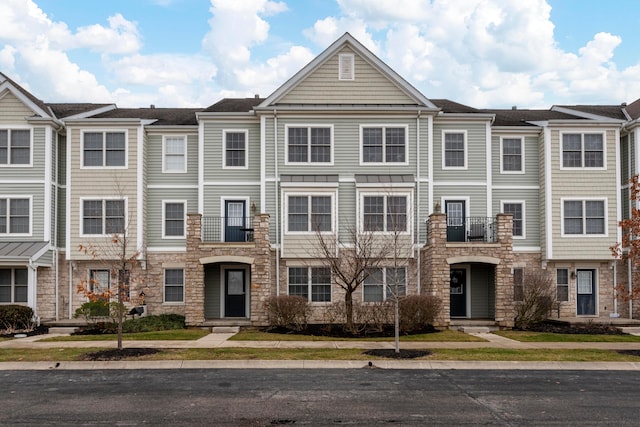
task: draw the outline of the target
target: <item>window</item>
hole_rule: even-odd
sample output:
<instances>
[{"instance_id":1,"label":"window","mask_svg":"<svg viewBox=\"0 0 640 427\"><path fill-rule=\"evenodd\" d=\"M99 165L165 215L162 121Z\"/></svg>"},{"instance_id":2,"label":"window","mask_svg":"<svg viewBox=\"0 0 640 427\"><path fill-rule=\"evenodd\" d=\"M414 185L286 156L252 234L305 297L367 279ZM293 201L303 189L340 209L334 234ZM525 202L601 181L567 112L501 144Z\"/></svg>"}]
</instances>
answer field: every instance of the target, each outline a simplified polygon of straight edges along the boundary
<instances>
[{"instance_id":1,"label":"window","mask_svg":"<svg viewBox=\"0 0 640 427\"><path fill-rule=\"evenodd\" d=\"M103 269L93 269L89 271L89 283L88 290L92 293L96 295L100 299L108 299L109 294L110 290L110 271Z\"/></svg>"},{"instance_id":2,"label":"window","mask_svg":"<svg viewBox=\"0 0 640 427\"><path fill-rule=\"evenodd\" d=\"M288 270L288 291L290 295L302 296L312 302L331 302L331 273L329 268L325 267L290 267Z\"/></svg>"},{"instance_id":3,"label":"window","mask_svg":"<svg viewBox=\"0 0 640 427\"><path fill-rule=\"evenodd\" d=\"M288 232L299 232L332 231L332 203L331 196L288 196Z\"/></svg>"},{"instance_id":4,"label":"window","mask_svg":"<svg viewBox=\"0 0 640 427\"><path fill-rule=\"evenodd\" d=\"M123 233L125 228L125 200L83 200L83 215L82 234L87 235L107 235L119 233Z\"/></svg>"},{"instance_id":5,"label":"window","mask_svg":"<svg viewBox=\"0 0 640 427\"><path fill-rule=\"evenodd\" d=\"M363 231L369 231L407 232L407 196L379 196L363 196Z\"/></svg>"},{"instance_id":6,"label":"window","mask_svg":"<svg viewBox=\"0 0 640 427\"><path fill-rule=\"evenodd\" d=\"M564 133L562 136L562 168L604 168L604 138L602 133L593 134L585 133Z\"/></svg>"},{"instance_id":7,"label":"window","mask_svg":"<svg viewBox=\"0 0 640 427\"><path fill-rule=\"evenodd\" d=\"M523 163L524 151L523 142L521 138L501 138L501 150L502 154L501 159L502 160L501 167L501 172L506 173L513 173L515 172L520 173L524 172L524 167Z\"/></svg>"},{"instance_id":8,"label":"window","mask_svg":"<svg viewBox=\"0 0 640 427\"><path fill-rule=\"evenodd\" d=\"M354 69L355 69L354 62L354 54L339 54L339 77L338 75L339 80L354 80L355 76Z\"/></svg>"},{"instance_id":9,"label":"window","mask_svg":"<svg viewBox=\"0 0 640 427\"><path fill-rule=\"evenodd\" d=\"M563 234L568 235L605 235L605 202L601 200L564 200L563 205Z\"/></svg>"},{"instance_id":10,"label":"window","mask_svg":"<svg viewBox=\"0 0 640 427\"><path fill-rule=\"evenodd\" d=\"M369 269L365 273L365 278L363 284L363 302L381 302L385 300L394 298L396 295L396 284L397 286L397 296L400 297L406 295L406 270L404 267L398 268L393 268L388 267L382 268Z\"/></svg>"},{"instance_id":11,"label":"window","mask_svg":"<svg viewBox=\"0 0 640 427\"><path fill-rule=\"evenodd\" d=\"M513 281L514 291L514 301L523 301L524 297L524 268L513 268L513 275L514 283Z\"/></svg>"},{"instance_id":12,"label":"window","mask_svg":"<svg viewBox=\"0 0 640 427\"><path fill-rule=\"evenodd\" d=\"M224 145L224 157L223 155L224 162L223 167L230 168L236 168L247 169L247 131L223 131Z\"/></svg>"},{"instance_id":13,"label":"window","mask_svg":"<svg viewBox=\"0 0 640 427\"><path fill-rule=\"evenodd\" d=\"M558 268L556 277L557 276L556 280L557 288L557 294L556 301L569 301L569 270L565 268Z\"/></svg>"},{"instance_id":14,"label":"window","mask_svg":"<svg viewBox=\"0 0 640 427\"><path fill-rule=\"evenodd\" d=\"M444 132L443 137L444 141L443 148L444 153L443 156L443 168L462 169L466 168L466 134L463 132Z\"/></svg>"},{"instance_id":15,"label":"window","mask_svg":"<svg viewBox=\"0 0 640 427\"><path fill-rule=\"evenodd\" d=\"M30 198L0 198L0 234L30 234Z\"/></svg>"},{"instance_id":16,"label":"window","mask_svg":"<svg viewBox=\"0 0 640 427\"><path fill-rule=\"evenodd\" d=\"M181 238L185 237L185 202L174 202L164 201L164 237L176 237Z\"/></svg>"},{"instance_id":17,"label":"window","mask_svg":"<svg viewBox=\"0 0 640 427\"><path fill-rule=\"evenodd\" d=\"M31 131L28 129L0 129L0 165L31 165Z\"/></svg>"},{"instance_id":18,"label":"window","mask_svg":"<svg viewBox=\"0 0 640 427\"><path fill-rule=\"evenodd\" d=\"M287 146L288 152L287 159L289 163L332 163L331 149L332 127L288 127L287 134Z\"/></svg>"},{"instance_id":19,"label":"window","mask_svg":"<svg viewBox=\"0 0 640 427\"><path fill-rule=\"evenodd\" d=\"M361 128L362 148L362 163L406 163L406 127L363 127Z\"/></svg>"},{"instance_id":20,"label":"window","mask_svg":"<svg viewBox=\"0 0 640 427\"><path fill-rule=\"evenodd\" d=\"M28 303L28 274L26 268L2 268L0 271L0 303Z\"/></svg>"},{"instance_id":21,"label":"window","mask_svg":"<svg viewBox=\"0 0 640 427\"><path fill-rule=\"evenodd\" d=\"M122 167L126 165L126 139L125 132L85 132L83 135L83 167Z\"/></svg>"},{"instance_id":22,"label":"window","mask_svg":"<svg viewBox=\"0 0 640 427\"><path fill-rule=\"evenodd\" d=\"M513 218L513 236L518 237L525 238L524 215L524 202L503 202L503 213L512 214Z\"/></svg>"},{"instance_id":23,"label":"window","mask_svg":"<svg viewBox=\"0 0 640 427\"><path fill-rule=\"evenodd\" d=\"M164 286L164 302L184 302L184 269L180 268L174 269L165 269Z\"/></svg>"},{"instance_id":24,"label":"window","mask_svg":"<svg viewBox=\"0 0 640 427\"><path fill-rule=\"evenodd\" d=\"M163 139L163 172L168 173L182 173L186 172L186 136L165 136Z\"/></svg>"}]
</instances>

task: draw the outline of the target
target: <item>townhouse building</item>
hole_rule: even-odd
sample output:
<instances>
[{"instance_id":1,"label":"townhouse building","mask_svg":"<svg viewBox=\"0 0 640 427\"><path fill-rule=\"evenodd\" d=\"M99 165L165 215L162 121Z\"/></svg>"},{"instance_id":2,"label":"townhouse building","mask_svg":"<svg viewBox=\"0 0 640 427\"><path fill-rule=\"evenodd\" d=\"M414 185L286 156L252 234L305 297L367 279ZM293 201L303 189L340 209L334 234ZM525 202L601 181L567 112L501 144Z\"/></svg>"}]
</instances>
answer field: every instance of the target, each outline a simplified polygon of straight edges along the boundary
<instances>
[{"instance_id":1,"label":"townhouse building","mask_svg":"<svg viewBox=\"0 0 640 427\"><path fill-rule=\"evenodd\" d=\"M638 310L619 295L618 286L633 286L631 266L613 258L609 248L622 239L618 222L632 213L627 180L640 170L638 151L640 100L631 104L555 106L547 110L480 109L424 95L347 33L267 97L223 99L204 109L120 108L112 104L51 104L38 99L4 74L0 74L0 303L28 304L43 321L68 319L87 298L76 290L80 282L109 287L120 275L108 264L119 256L109 251L114 233L127 235L125 254L140 260L129 292L133 303L145 303L150 314L181 313L190 325L266 323L265 301L272 295L302 295L312 303L312 321L323 322L330 305L343 300L343 293L323 258L319 241L329 242L336 254L356 250L359 237L371 236L379 247L392 248L378 267L370 272L354 298L365 304L389 299L392 283L400 283L403 294L436 294L444 302L438 325L445 326L475 318L503 327L513 326L515 301L521 296L525 267L548 272L557 286L557 317L630 316ZM99 257L78 248L89 246L100 248Z\"/></svg>"}]
</instances>

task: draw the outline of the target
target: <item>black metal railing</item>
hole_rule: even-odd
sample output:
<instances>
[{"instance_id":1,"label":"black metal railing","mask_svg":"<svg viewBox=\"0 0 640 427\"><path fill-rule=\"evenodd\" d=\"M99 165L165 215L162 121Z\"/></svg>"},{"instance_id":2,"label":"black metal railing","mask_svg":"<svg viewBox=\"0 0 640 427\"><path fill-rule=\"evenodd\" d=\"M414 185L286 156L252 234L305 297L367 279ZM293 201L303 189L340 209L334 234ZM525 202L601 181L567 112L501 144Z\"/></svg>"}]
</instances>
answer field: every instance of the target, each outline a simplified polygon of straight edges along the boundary
<instances>
[{"instance_id":1,"label":"black metal railing","mask_svg":"<svg viewBox=\"0 0 640 427\"><path fill-rule=\"evenodd\" d=\"M202 232L202 242L254 242L253 217L219 217L203 216L201 224Z\"/></svg>"},{"instance_id":2,"label":"black metal railing","mask_svg":"<svg viewBox=\"0 0 640 427\"><path fill-rule=\"evenodd\" d=\"M497 223L495 218L491 217L471 217L461 218L447 217L447 242L495 242L497 239Z\"/></svg>"}]
</instances>

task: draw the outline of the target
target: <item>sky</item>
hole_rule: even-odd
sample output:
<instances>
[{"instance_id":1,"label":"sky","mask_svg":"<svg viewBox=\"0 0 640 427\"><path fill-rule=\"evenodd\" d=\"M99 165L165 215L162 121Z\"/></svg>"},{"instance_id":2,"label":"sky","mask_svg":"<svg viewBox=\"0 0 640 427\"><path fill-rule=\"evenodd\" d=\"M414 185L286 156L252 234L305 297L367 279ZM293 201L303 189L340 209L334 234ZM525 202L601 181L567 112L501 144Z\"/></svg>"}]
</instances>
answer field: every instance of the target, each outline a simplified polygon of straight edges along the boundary
<instances>
[{"instance_id":1,"label":"sky","mask_svg":"<svg viewBox=\"0 0 640 427\"><path fill-rule=\"evenodd\" d=\"M549 108L554 105L631 103L640 97L640 0L417 0L0 0L0 70L45 102L76 102L115 103L120 107L206 107L225 97L267 96L347 31L427 97L435 99L445 98L478 108Z\"/></svg>"}]
</instances>

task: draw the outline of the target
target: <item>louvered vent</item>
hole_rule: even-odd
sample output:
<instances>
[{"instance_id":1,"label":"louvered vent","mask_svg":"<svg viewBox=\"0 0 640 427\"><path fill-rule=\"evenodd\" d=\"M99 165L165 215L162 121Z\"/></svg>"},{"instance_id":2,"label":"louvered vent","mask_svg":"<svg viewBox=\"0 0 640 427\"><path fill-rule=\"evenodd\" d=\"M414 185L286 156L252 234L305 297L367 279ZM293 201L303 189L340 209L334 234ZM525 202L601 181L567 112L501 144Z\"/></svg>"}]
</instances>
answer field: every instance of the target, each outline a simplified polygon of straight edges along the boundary
<instances>
[{"instance_id":1,"label":"louvered vent","mask_svg":"<svg viewBox=\"0 0 640 427\"><path fill-rule=\"evenodd\" d=\"M339 80L354 80L354 54L339 54Z\"/></svg>"}]
</instances>

